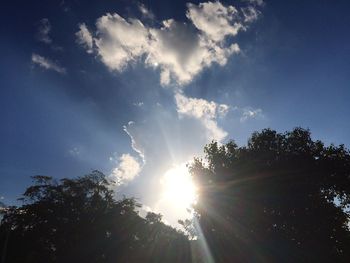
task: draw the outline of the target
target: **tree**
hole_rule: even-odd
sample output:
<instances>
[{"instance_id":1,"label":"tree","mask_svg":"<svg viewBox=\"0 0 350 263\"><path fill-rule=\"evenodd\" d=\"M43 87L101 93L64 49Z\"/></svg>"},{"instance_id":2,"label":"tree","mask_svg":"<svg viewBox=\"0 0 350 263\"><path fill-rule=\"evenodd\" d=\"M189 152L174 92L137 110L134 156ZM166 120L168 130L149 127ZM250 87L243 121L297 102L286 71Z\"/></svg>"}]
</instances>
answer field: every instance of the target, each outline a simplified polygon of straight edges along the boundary
<instances>
[{"instance_id":1,"label":"tree","mask_svg":"<svg viewBox=\"0 0 350 263\"><path fill-rule=\"evenodd\" d=\"M162 223L159 215L151 213L144 218L139 216L137 210L140 205L133 199L127 199L115 200L109 184L102 173L95 170L92 174L74 179L65 179L58 181L46 176L34 176L34 184L28 188L22 197L23 205L19 207L9 207L3 211L4 215L0 227L0 241L1 257L3 262L46 262L150 262L190 262L190 251L189 242L186 236L180 232Z\"/></svg>"},{"instance_id":2,"label":"tree","mask_svg":"<svg viewBox=\"0 0 350 263\"><path fill-rule=\"evenodd\" d=\"M320 141L312 141L309 130L298 128L282 134L269 129L253 133L246 147L239 147L232 141L223 145L213 142L205 147L205 160L196 158L189 169L199 188L199 198L195 209L201 230L216 262L350 262L350 246L349 215L347 211L350 201L350 153L344 146L326 146Z\"/></svg>"}]
</instances>

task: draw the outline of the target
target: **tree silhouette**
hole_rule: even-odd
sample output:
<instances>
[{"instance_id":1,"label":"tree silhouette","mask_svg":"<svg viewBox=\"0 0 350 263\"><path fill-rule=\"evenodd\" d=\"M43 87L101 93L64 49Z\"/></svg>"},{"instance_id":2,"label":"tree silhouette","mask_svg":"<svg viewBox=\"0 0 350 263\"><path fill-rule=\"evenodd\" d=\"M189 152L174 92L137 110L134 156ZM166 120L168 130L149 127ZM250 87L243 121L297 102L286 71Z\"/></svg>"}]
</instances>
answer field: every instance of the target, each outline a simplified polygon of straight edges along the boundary
<instances>
[{"instance_id":1,"label":"tree silhouette","mask_svg":"<svg viewBox=\"0 0 350 263\"><path fill-rule=\"evenodd\" d=\"M313 141L308 130L298 128L282 134L269 129L253 133L246 147L239 147L232 141L224 145L213 142L205 147L206 159L196 159L189 168L199 191L198 203L194 206L195 220L179 221L194 240L189 240L184 234L163 223L161 214L149 213L143 219L137 212L140 206L134 199L127 198L116 200L108 182L102 173L95 171L89 175L75 179L63 179L58 181L46 176L35 176L33 185L28 188L22 196L23 205L18 207L5 207L1 209L0 242L1 262L27 262L31 263L64 262L170 262L341 262L350 262L349 204L350 200L350 152L343 146L326 146L320 141Z\"/></svg>"},{"instance_id":2,"label":"tree silhouette","mask_svg":"<svg viewBox=\"0 0 350 263\"><path fill-rule=\"evenodd\" d=\"M102 173L95 171L91 174L77 179L64 179L57 182L50 177L44 176L34 176L34 185L29 187L24 194L22 200L24 204L20 207L10 207L3 211L4 215L0 228L0 245L2 262L90 262L191 262L189 242L186 236L161 222L161 216L150 212L145 219L138 215L137 209L140 205L136 203L134 199L115 200L108 182Z\"/></svg>"},{"instance_id":3,"label":"tree silhouette","mask_svg":"<svg viewBox=\"0 0 350 263\"><path fill-rule=\"evenodd\" d=\"M239 147L232 141L224 145L213 142L205 147L206 159L195 159L190 170L200 190L198 202L195 207L198 222L215 262L350 262L350 235L348 223L349 215L346 211L350 202L350 153L343 145L326 147L321 141L313 141L308 130L298 128L282 134L268 128L259 133L253 133L246 147Z\"/></svg>"}]
</instances>

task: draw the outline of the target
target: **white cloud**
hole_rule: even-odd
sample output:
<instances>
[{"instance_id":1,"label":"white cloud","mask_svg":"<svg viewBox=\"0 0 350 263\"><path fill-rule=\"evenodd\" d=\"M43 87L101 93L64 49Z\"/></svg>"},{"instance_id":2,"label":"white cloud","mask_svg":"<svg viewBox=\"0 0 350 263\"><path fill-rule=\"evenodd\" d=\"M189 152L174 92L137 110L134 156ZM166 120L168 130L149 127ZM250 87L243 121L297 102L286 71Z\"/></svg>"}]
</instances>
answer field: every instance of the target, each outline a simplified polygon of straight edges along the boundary
<instances>
[{"instance_id":1,"label":"white cloud","mask_svg":"<svg viewBox=\"0 0 350 263\"><path fill-rule=\"evenodd\" d=\"M208 140L216 140L221 141L227 136L227 132L218 126L217 122L217 118L225 116L229 109L229 106L224 104L218 104L212 101L208 101L203 99L189 98L182 94L178 93L175 96L175 100L177 107L177 111L180 116L186 116L198 119L202 122L206 129L207 136Z\"/></svg>"},{"instance_id":2,"label":"white cloud","mask_svg":"<svg viewBox=\"0 0 350 263\"><path fill-rule=\"evenodd\" d=\"M175 96L177 108L178 113L187 115L192 116L199 119L204 118L214 119L219 115L226 115L229 106L222 104L218 104L212 101L208 101L203 99L189 98L182 94L178 93Z\"/></svg>"},{"instance_id":3,"label":"white cloud","mask_svg":"<svg viewBox=\"0 0 350 263\"><path fill-rule=\"evenodd\" d=\"M152 11L146 8L147 7L143 4L141 2L138 6L139 10L145 18L147 18L153 20L155 17Z\"/></svg>"},{"instance_id":4,"label":"white cloud","mask_svg":"<svg viewBox=\"0 0 350 263\"><path fill-rule=\"evenodd\" d=\"M142 107L144 104L145 103L141 101L139 102L134 102L133 105L137 107Z\"/></svg>"},{"instance_id":5,"label":"white cloud","mask_svg":"<svg viewBox=\"0 0 350 263\"><path fill-rule=\"evenodd\" d=\"M180 85L184 85L188 83L206 67L208 67L215 62L221 65L225 65L229 56L234 53L239 53L239 48L237 44L233 44L229 46L225 47L218 43L209 41L195 30L192 26L185 23L181 23L174 20L165 20L161 29L151 29L150 31L153 41L149 44L149 49L147 53L146 62L149 66L158 65L161 71L161 85L168 85L174 82Z\"/></svg>"},{"instance_id":6,"label":"white cloud","mask_svg":"<svg viewBox=\"0 0 350 263\"><path fill-rule=\"evenodd\" d=\"M224 117L230 108L228 105L224 104L219 104L217 108L218 113L219 117Z\"/></svg>"},{"instance_id":7,"label":"white cloud","mask_svg":"<svg viewBox=\"0 0 350 263\"><path fill-rule=\"evenodd\" d=\"M216 2L211 2L201 3L197 5L189 3L188 6L188 10L186 15L198 29L204 33L206 37L215 42L219 42L223 40L226 36L230 35L235 36L238 32L243 26L239 20L238 12L236 8L232 6L225 7L218 1Z\"/></svg>"},{"instance_id":8,"label":"white cloud","mask_svg":"<svg viewBox=\"0 0 350 263\"><path fill-rule=\"evenodd\" d=\"M243 111L242 115L240 119L240 122L244 122L248 120L249 119L259 118L263 118L264 117L263 113L261 109L255 109L248 107L250 108L244 108Z\"/></svg>"},{"instance_id":9,"label":"white cloud","mask_svg":"<svg viewBox=\"0 0 350 263\"><path fill-rule=\"evenodd\" d=\"M251 6L249 6L241 9L244 16L244 21L248 23L255 22L253 21L257 20L260 13L257 9Z\"/></svg>"},{"instance_id":10,"label":"white cloud","mask_svg":"<svg viewBox=\"0 0 350 263\"><path fill-rule=\"evenodd\" d=\"M88 54L93 52L93 38L90 32L87 28L85 24L84 23L79 25L79 29L80 29L77 33L76 31L77 42L83 46L84 46Z\"/></svg>"},{"instance_id":11,"label":"white cloud","mask_svg":"<svg viewBox=\"0 0 350 263\"><path fill-rule=\"evenodd\" d=\"M266 5L265 4L264 0L244 0L247 2L253 5L262 6Z\"/></svg>"},{"instance_id":12,"label":"white cloud","mask_svg":"<svg viewBox=\"0 0 350 263\"><path fill-rule=\"evenodd\" d=\"M62 74L64 74L66 73L66 69L60 66L54 62L44 57L37 54L33 53L31 59L32 62L37 65L47 70L52 70Z\"/></svg>"},{"instance_id":13,"label":"white cloud","mask_svg":"<svg viewBox=\"0 0 350 263\"><path fill-rule=\"evenodd\" d=\"M227 43L226 38L230 36L236 36L240 30L245 30L248 24L253 21L251 12L249 17L242 12L242 16L234 6L224 6L219 1L203 3L198 5L188 4L187 16L188 22L179 22L172 19L165 20L160 23L161 27L152 27L145 25L138 19L125 19L118 14L107 14L97 19L95 34L90 33L85 24L79 25L80 29L76 34L79 43L83 45L89 53L95 52L103 63L112 71L123 71L129 64L142 61L149 67L160 69L160 81L162 85L176 84L183 85L187 84L204 69L216 63L222 66L226 64L229 57L234 54L240 52L238 44L233 42ZM151 12L140 4L140 11L145 15Z\"/></svg>"},{"instance_id":14,"label":"white cloud","mask_svg":"<svg viewBox=\"0 0 350 263\"><path fill-rule=\"evenodd\" d=\"M76 157L80 155L80 151L78 147L74 147L72 148L68 151L70 155Z\"/></svg>"},{"instance_id":15,"label":"white cloud","mask_svg":"<svg viewBox=\"0 0 350 263\"><path fill-rule=\"evenodd\" d=\"M38 41L40 41L46 44L48 44L52 43L52 39L50 38L49 34L51 30L51 25L48 19L46 18L44 18L39 21L38 31L36 36Z\"/></svg>"},{"instance_id":16,"label":"white cloud","mask_svg":"<svg viewBox=\"0 0 350 263\"><path fill-rule=\"evenodd\" d=\"M109 178L115 181L119 184L123 184L133 180L139 174L141 170L141 166L137 160L132 156L129 154L124 154L119 158L119 162L117 167L115 168Z\"/></svg>"},{"instance_id":17,"label":"white cloud","mask_svg":"<svg viewBox=\"0 0 350 263\"><path fill-rule=\"evenodd\" d=\"M129 22L117 14L108 14L98 19L96 24L98 37L94 39L97 51L103 63L111 70L122 71L127 65L127 63L134 61L144 54L148 47L148 31L140 21L136 19L130 19Z\"/></svg>"}]
</instances>

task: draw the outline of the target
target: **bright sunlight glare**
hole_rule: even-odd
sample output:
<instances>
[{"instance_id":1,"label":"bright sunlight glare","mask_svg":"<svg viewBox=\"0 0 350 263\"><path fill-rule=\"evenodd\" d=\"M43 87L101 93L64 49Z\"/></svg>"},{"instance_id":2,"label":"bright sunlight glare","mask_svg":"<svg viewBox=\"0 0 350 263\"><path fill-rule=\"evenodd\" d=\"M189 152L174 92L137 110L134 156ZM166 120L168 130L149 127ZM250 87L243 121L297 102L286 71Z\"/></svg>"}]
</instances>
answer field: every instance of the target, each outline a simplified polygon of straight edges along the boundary
<instances>
[{"instance_id":1,"label":"bright sunlight glare","mask_svg":"<svg viewBox=\"0 0 350 263\"><path fill-rule=\"evenodd\" d=\"M167 171L162 178L161 182L163 194L162 198L176 207L180 209L189 208L196 202L196 188L185 164L175 166Z\"/></svg>"}]
</instances>

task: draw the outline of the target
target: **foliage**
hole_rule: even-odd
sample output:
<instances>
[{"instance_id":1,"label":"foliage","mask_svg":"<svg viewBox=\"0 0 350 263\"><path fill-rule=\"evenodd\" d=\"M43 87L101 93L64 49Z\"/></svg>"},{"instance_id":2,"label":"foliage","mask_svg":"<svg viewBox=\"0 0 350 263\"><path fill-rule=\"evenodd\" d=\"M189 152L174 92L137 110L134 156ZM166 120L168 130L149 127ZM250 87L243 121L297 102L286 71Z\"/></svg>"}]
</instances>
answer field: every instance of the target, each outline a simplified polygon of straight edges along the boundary
<instances>
[{"instance_id":1,"label":"foliage","mask_svg":"<svg viewBox=\"0 0 350 263\"><path fill-rule=\"evenodd\" d=\"M349 215L345 212L350 202L350 153L344 146L326 146L320 141L313 141L308 130L298 128L282 134L269 129L253 133L246 147L239 147L232 141L224 145L213 142L205 147L206 159L195 159L190 170L200 190L198 203L195 207L199 224L214 258L216 262L350 262L350 234L348 226Z\"/></svg>"},{"instance_id":2,"label":"foliage","mask_svg":"<svg viewBox=\"0 0 350 263\"><path fill-rule=\"evenodd\" d=\"M0 240L1 262L23 262L34 263L69 262L249 262L350 262L349 206L350 202L350 152L343 146L326 146L320 141L313 141L308 130L298 128L282 134L269 129L252 134L247 146L239 147L232 141L222 145L214 141L205 147L206 159L197 158L189 168L199 190L197 203L194 207L195 221L179 221L192 240L188 240L184 234L162 223L161 214L149 213L143 219L137 212L140 206L134 199L127 198L116 200L109 184L102 173L95 171L89 175L75 179L54 180L50 177L34 176L34 184L27 189L22 198L23 205L19 207L6 207L1 210Z\"/></svg>"},{"instance_id":3,"label":"foliage","mask_svg":"<svg viewBox=\"0 0 350 263\"><path fill-rule=\"evenodd\" d=\"M9 207L5 212L0 228L0 245L2 262L33 262L37 263L58 262L184 262L190 262L189 240L182 233L162 223L160 215L149 213L145 219L138 215L137 210L140 205L136 203L134 199L115 200L108 182L102 173L95 170L92 174L75 179L64 179L57 182L50 177L42 176L34 176L34 184L27 189L22 198L24 204L19 207Z\"/></svg>"}]
</instances>

